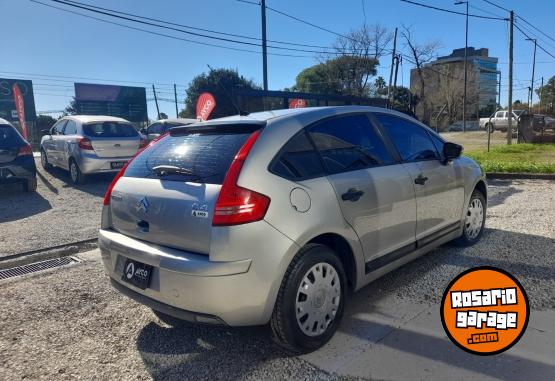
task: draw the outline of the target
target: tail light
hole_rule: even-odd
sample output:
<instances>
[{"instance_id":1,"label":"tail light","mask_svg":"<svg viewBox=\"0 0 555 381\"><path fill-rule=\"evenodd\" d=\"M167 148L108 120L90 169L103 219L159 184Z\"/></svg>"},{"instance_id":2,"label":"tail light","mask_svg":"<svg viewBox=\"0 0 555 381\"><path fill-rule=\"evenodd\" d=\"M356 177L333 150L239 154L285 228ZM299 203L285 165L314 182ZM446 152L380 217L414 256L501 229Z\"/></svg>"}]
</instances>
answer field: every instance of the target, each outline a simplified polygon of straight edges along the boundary
<instances>
[{"instance_id":1,"label":"tail light","mask_svg":"<svg viewBox=\"0 0 555 381\"><path fill-rule=\"evenodd\" d=\"M90 139L86 138L80 138L78 141L78 147L84 150L93 150L93 147L91 142Z\"/></svg>"},{"instance_id":2,"label":"tail light","mask_svg":"<svg viewBox=\"0 0 555 381\"><path fill-rule=\"evenodd\" d=\"M106 206L110 204L111 195L114 188L119 179L123 176L127 168L132 161L140 154L145 151L152 146L161 139L156 140L152 141L144 147L140 148L135 154L120 170L109 185L103 199L103 205Z\"/></svg>"},{"instance_id":3,"label":"tail light","mask_svg":"<svg viewBox=\"0 0 555 381\"><path fill-rule=\"evenodd\" d=\"M242 224L258 221L264 218L270 202L270 198L264 195L248 189L238 186L237 183L242 167L250 151L260 134L261 130L258 130L250 135L246 142L238 152L230 166L223 183L216 203L215 210L212 222L212 226L226 226Z\"/></svg>"},{"instance_id":4,"label":"tail light","mask_svg":"<svg viewBox=\"0 0 555 381\"><path fill-rule=\"evenodd\" d=\"M19 148L17 156L24 156L33 155L32 147L30 144L26 144L26 145Z\"/></svg>"}]
</instances>

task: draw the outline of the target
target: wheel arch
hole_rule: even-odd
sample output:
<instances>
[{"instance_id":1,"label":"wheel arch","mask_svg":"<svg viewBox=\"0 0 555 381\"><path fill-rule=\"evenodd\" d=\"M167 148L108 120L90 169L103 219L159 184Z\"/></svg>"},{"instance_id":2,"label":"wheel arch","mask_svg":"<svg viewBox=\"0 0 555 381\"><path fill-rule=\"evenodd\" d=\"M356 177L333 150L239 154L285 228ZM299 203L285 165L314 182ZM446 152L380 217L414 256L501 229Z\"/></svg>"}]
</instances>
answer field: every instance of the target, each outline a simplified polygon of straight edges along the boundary
<instances>
[{"instance_id":1,"label":"wheel arch","mask_svg":"<svg viewBox=\"0 0 555 381\"><path fill-rule=\"evenodd\" d=\"M485 182L481 179L475 184L474 190L476 190L480 191L486 200L487 202L487 186Z\"/></svg>"},{"instance_id":2,"label":"wheel arch","mask_svg":"<svg viewBox=\"0 0 555 381\"><path fill-rule=\"evenodd\" d=\"M347 278L349 290L354 291L357 286L357 269L354 251L348 241L342 236L336 233L325 233L317 236L308 241L306 244L316 243L324 245L334 250L337 254L343 265Z\"/></svg>"}]
</instances>

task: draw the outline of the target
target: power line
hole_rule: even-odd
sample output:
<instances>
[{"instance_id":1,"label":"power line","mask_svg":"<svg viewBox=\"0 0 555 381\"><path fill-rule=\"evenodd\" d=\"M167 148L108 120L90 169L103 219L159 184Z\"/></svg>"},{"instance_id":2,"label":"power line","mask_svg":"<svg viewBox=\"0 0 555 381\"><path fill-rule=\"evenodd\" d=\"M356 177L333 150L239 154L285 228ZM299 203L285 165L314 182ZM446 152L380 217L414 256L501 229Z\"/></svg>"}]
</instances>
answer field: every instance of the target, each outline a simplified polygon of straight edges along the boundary
<instances>
[{"instance_id":1,"label":"power line","mask_svg":"<svg viewBox=\"0 0 555 381\"><path fill-rule=\"evenodd\" d=\"M515 23L514 22L514 27L518 30L527 38L533 39L531 37L526 33ZM546 50L540 45L536 43L536 46L546 53L547 54L553 58L555 58L555 55L552 54Z\"/></svg>"},{"instance_id":2,"label":"power line","mask_svg":"<svg viewBox=\"0 0 555 381\"><path fill-rule=\"evenodd\" d=\"M72 0L64 0L67 2L76 4L111 12L141 19L164 23L170 25L177 26L188 29L197 30L205 32L227 36L259 41L263 40L261 38L219 31L191 26L153 18L129 13L93 5L87 3L79 2ZM297 46L316 48L325 49L329 49L329 47L319 45L315 45L291 42L286 41L276 40L267 39L268 42Z\"/></svg>"},{"instance_id":3,"label":"power line","mask_svg":"<svg viewBox=\"0 0 555 381\"><path fill-rule=\"evenodd\" d=\"M175 36L135 27L107 20L66 9L41 2L37 0L29 0L32 2L45 6L81 16L114 25L150 34L164 37L187 42L200 45L221 48L234 51L248 52L249 53L260 54L260 52L251 50L227 46L205 42L197 41ZM275 53L267 53L270 55L287 57L306 58L312 58L312 56Z\"/></svg>"},{"instance_id":4,"label":"power line","mask_svg":"<svg viewBox=\"0 0 555 381\"><path fill-rule=\"evenodd\" d=\"M406 0L400 0L403 2L423 7L440 11L454 14L467 16L467 14L463 12L455 11L437 7L426 4L420 3L414 1ZM496 17L487 16L472 14L468 14L468 17L472 17L485 19L496 20L507 20L506 18Z\"/></svg>"},{"instance_id":5,"label":"power line","mask_svg":"<svg viewBox=\"0 0 555 381\"><path fill-rule=\"evenodd\" d=\"M99 14L136 23L165 29L174 31L194 36L225 42L257 47L261 47L263 44L252 42L242 41L224 37L218 37L186 30L166 25L156 24L161 23L167 24L167 22L162 20L156 19L156 23L139 20L131 17L115 14L113 10L106 11L85 6L80 3L74 2L68 2L64 0L49 0L53 2ZM309 50L308 49L292 48L272 45L268 45L268 48L297 52L327 54L341 54L337 52Z\"/></svg>"},{"instance_id":6,"label":"power line","mask_svg":"<svg viewBox=\"0 0 555 381\"><path fill-rule=\"evenodd\" d=\"M482 0L489 4L493 6L503 10L507 12L510 12L510 10L492 2L493 1L486 0Z\"/></svg>"},{"instance_id":7,"label":"power line","mask_svg":"<svg viewBox=\"0 0 555 381\"><path fill-rule=\"evenodd\" d=\"M485 13L499 18L503 18L503 17L499 15L489 11L483 9L470 4L469 3L469 7L474 9Z\"/></svg>"}]
</instances>

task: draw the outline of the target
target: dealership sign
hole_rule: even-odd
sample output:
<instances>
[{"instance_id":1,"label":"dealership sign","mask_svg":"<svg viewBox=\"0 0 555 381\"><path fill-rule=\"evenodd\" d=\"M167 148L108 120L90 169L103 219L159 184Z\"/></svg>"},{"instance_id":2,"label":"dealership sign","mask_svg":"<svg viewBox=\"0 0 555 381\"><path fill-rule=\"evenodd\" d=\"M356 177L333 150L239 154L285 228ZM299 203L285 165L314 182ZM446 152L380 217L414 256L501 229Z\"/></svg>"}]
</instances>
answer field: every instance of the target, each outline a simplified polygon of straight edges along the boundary
<instances>
[{"instance_id":1,"label":"dealership sign","mask_svg":"<svg viewBox=\"0 0 555 381\"><path fill-rule=\"evenodd\" d=\"M28 80L12 79L0 78L0 117L11 122L21 122L21 120L28 122L32 122L36 120L36 115L32 81ZM23 110L20 115L19 110Z\"/></svg>"},{"instance_id":2,"label":"dealership sign","mask_svg":"<svg viewBox=\"0 0 555 381\"><path fill-rule=\"evenodd\" d=\"M146 92L144 87L119 86L81 83L75 83L75 97L77 113L85 115L106 115L124 118L133 122L142 122L148 120L146 98Z\"/></svg>"},{"instance_id":3,"label":"dealership sign","mask_svg":"<svg viewBox=\"0 0 555 381\"><path fill-rule=\"evenodd\" d=\"M204 121L208 119L210 115L216 106L216 102L212 94L205 92L200 95L197 102L196 107L196 115L197 119Z\"/></svg>"},{"instance_id":4,"label":"dealership sign","mask_svg":"<svg viewBox=\"0 0 555 381\"><path fill-rule=\"evenodd\" d=\"M289 107L290 109L295 108L303 108L307 107L307 103L305 99L291 99L289 102Z\"/></svg>"}]
</instances>

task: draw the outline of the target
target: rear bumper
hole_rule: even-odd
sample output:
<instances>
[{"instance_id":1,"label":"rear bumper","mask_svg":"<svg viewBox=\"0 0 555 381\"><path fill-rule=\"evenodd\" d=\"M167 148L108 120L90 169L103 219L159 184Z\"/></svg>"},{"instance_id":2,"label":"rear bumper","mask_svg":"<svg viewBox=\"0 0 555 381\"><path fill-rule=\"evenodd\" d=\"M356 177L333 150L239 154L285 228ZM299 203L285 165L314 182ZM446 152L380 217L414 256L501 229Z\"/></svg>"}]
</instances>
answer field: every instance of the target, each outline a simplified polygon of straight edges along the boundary
<instances>
[{"instance_id":1,"label":"rear bumper","mask_svg":"<svg viewBox=\"0 0 555 381\"><path fill-rule=\"evenodd\" d=\"M97 173L112 172L118 172L121 168L111 169L111 162L125 162L129 161L132 157L115 157L111 158L99 157L94 153L85 153L81 151L79 154L74 157L78 166L82 173L87 174Z\"/></svg>"},{"instance_id":2,"label":"rear bumper","mask_svg":"<svg viewBox=\"0 0 555 381\"><path fill-rule=\"evenodd\" d=\"M258 252L246 252L249 258L235 261L212 261L209 256L191 253L138 240L108 229L102 229L99 233L99 246L106 271L116 288L132 298L154 309L185 320L207 323L217 323L238 326L266 324L269 320L281 281L290 259L298 249L296 245L264 221L260 221L258 229L264 229L267 233L260 236L270 244L258 244ZM122 281L123 270L127 257L153 266L150 287L144 290Z\"/></svg>"},{"instance_id":3,"label":"rear bumper","mask_svg":"<svg viewBox=\"0 0 555 381\"><path fill-rule=\"evenodd\" d=\"M36 168L33 156L18 157L13 161L9 163L0 163L0 183L9 183L25 181L29 181L33 182L36 181Z\"/></svg>"}]
</instances>

